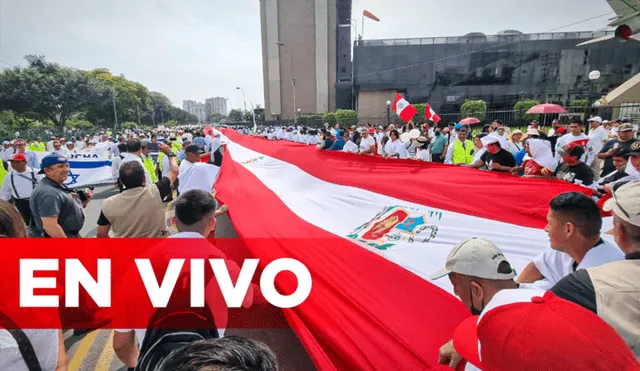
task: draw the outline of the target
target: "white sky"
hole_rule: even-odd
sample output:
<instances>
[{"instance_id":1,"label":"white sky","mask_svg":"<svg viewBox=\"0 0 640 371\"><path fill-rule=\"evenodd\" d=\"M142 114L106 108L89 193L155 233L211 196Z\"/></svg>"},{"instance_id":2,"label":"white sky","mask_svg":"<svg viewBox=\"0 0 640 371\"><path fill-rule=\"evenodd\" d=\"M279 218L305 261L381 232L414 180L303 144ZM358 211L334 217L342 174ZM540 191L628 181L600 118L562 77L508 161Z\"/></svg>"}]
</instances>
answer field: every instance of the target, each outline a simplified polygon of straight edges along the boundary
<instances>
[{"instance_id":1,"label":"white sky","mask_svg":"<svg viewBox=\"0 0 640 371\"><path fill-rule=\"evenodd\" d=\"M182 107L182 101L190 99L202 102L208 97L221 96L228 98L231 109L243 106L242 93L235 87L240 86L245 90L247 103L263 104L260 21L258 0L0 0L0 68L23 63L25 54L43 54L51 61L83 69L106 68L168 96L176 106ZM445 36L457 36L472 32L492 34L505 29L516 29L526 33L543 32L612 11L604 0L536 0L532 1L510 0L406 0L402 1L376 0L353 0L353 15L361 32L362 12L365 8L380 18L381 22L366 20L364 39ZM602 29L613 14L565 28L559 31L591 30Z\"/></svg>"}]
</instances>

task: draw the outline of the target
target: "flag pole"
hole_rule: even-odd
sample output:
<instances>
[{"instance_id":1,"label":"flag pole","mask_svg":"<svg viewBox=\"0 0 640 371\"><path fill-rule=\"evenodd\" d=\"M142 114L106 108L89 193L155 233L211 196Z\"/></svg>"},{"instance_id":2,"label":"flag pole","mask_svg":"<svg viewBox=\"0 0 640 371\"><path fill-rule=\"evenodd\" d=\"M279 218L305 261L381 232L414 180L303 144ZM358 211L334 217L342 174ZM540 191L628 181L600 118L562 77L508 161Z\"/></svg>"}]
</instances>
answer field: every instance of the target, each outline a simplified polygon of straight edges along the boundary
<instances>
[{"instance_id":1,"label":"flag pole","mask_svg":"<svg viewBox=\"0 0 640 371\"><path fill-rule=\"evenodd\" d=\"M364 40L364 12L363 10L362 18L361 35L362 40Z\"/></svg>"}]
</instances>

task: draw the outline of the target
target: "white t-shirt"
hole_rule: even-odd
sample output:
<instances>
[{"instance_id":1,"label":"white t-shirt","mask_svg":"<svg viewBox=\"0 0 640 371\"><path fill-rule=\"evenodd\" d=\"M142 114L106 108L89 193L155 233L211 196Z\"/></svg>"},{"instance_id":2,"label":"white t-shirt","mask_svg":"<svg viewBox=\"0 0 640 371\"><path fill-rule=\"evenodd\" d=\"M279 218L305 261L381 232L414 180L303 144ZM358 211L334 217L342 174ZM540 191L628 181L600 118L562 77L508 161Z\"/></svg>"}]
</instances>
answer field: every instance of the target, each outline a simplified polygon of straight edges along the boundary
<instances>
[{"instance_id":1,"label":"white t-shirt","mask_svg":"<svg viewBox=\"0 0 640 371\"><path fill-rule=\"evenodd\" d=\"M567 254L563 252L555 250L549 247L547 248L532 261L548 282L549 288L568 275L579 269L584 269L599 266L603 264L624 259L624 255L620 249L615 245L602 239L602 243L596 246L588 251L580 264L573 270L575 261Z\"/></svg>"},{"instance_id":2,"label":"white t-shirt","mask_svg":"<svg viewBox=\"0 0 640 371\"><path fill-rule=\"evenodd\" d=\"M366 138L362 137L361 140L359 147L359 149L363 151L366 150L367 150L375 146L375 139L370 135Z\"/></svg>"},{"instance_id":3,"label":"white t-shirt","mask_svg":"<svg viewBox=\"0 0 640 371\"><path fill-rule=\"evenodd\" d=\"M574 136L574 135L570 133L558 138L556 145L556 154L555 158L559 163L562 160L559 149L560 151L565 146L574 143L577 145L583 146L585 150L585 153L581 159L585 163L590 166L593 161L594 157L593 144L589 137L583 133L579 134L578 136Z\"/></svg>"},{"instance_id":4,"label":"white t-shirt","mask_svg":"<svg viewBox=\"0 0 640 371\"><path fill-rule=\"evenodd\" d=\"M595 130L591 130L589 134L591 141L594 153L598 154L604 146L605 142L609 140L609 136L605 129L602 126L598 126Z\"/></svg>"},{"instance_id":5,"label":"white t-shirt","mask_svg":"<svg viewBox=\"0 0 640 371\"><path fill-rule=\"evenodd\" d=\"M24 329L23 331L30 341L32 345L42 370L56 370L58 359L58 347L59 343L58 334L58 330L48 329L50 330L38 329ZM12 335L6 330L2 329L0 332L0 370L23 371L29 371L20 352L18 345Z\"/></svg>"},{"instance_id":6,"label":"white t-shirt","mask_svg":"<svg viewBox=\"0 0 640 371\"><path fill-rule=\"evenodd\" d=\"M408 155L406 147L404 143L398 139L392 142L390 139L387 144L385 149L387 153L387 155L396 153L400 156L397 158L403 159L407 159Z\"/></svg>"},{"instance_id":7,"label":"white t-shirt","mask_svg":"<svg viewBox=\"0 0 640 371\"><path fill-rule=\"evenodd\" d=\"M431 154L429 149L422 149L417 152L415 157L414 158L414 159L429 162L431 161Z\"/></svg>"},{"instance_id":8,"label":"white t-shirt","mask_svg":"<svg viewBox=\"0 0 640 371\"><path fill-rule=\"evenodd\" d=\"M1 187L0 199L8 201L13 197L21 199L29 198L34 187L32 179L32 173L35 178L36 182L42 179L43 175L38 175L37 171L27 167L24 172L20 173L15 170L11 170L5 177ZM14 184L17 190L17 194L13 187ZM13 175L13 183L12 180L12 173Z\"/></svg>"},{"instance_id":9,"label":"white t-shirt","mask_svg":"<svg viewBox=\"0 0 640 371\"><path fill-rule=\"evenodd\" d=\"M356 153L358 150L358 146L350 140L348 141L347 141L343 147L343 152L347 152Z\"/></svg>"}]
</instances>

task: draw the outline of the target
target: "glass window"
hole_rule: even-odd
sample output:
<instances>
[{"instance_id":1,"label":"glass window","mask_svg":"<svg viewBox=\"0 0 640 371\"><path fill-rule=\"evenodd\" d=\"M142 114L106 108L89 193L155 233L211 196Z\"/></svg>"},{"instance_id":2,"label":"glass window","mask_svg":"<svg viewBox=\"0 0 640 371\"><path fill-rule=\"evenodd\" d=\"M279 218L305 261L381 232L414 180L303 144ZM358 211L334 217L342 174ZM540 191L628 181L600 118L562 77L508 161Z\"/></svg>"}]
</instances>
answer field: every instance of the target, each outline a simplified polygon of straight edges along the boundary
<instances>
[{"instance_id":1,"label":"glass window","mask_svg":"<svg viewBox=\"0 0 640 371\"><path fill-rule=\"evenodd\" d=\"M549 33L541 33L543 34L539 34L539 39L542 40L551 40L553 36L553 34Z\"/></svg>"},{"instance_id":2,"label":"glass window","mask_svg":"<svg viewBox=\"0 0 640 371\"><path fill-rule=\"evenodd\" d=\"M447 38L445 37L438 37L434 38L434 43L437 44L446 44L447 40Z\"/></svg>"},{"instance_id":3,"label":"glass window","mask_svg":"<svg viewBox=\"0 0 640 371\"><path fill-rule=\"evenodd\" d=\"M421 39L421 44L424 45L430 45L434 44L434 39L432 38L425 38Z\"/></svg>"}]
</instances>

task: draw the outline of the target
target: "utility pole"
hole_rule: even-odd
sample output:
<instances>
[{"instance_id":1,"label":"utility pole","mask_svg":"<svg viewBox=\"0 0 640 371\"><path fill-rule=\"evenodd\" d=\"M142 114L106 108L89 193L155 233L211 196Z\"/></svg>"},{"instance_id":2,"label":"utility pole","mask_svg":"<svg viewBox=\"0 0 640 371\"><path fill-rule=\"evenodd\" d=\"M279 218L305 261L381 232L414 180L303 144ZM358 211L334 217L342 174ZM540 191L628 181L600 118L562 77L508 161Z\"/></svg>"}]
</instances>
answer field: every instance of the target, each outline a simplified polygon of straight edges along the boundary
<instances>
[{"instance_id":1,"label":"utility pole","mask_svg":"<svg viewBox=\"0 0 640 371\"><path fill-rule=\"evenodd\" d=\"M160 114L161 112L161 124L164 124L164 120L163 113L164 107L161 107Z\"/></svg>"},{"instance_id":2,"label":"utility pole","mask_svg":"<svg viewBox=\"0 0 640 371\"><path fill-rule=\"evenodd\" d=\"M139 105L138 103L136 107L137 108L137 112L138 124L140 128L141 126L141 121L140 114Z\"/></svg>"},{"instance_id":3,"label":"utility pole","mask_svg":"<svg viewBox=\"0 0 640 371\"><path fill-rule=\"evenodd\" d=\"M116 134L118 125L117 112L115 95L115 91L113 91L112 94L112 99L114 111L114 119L115 123L114 130L114 135Z\"/></svg>"}]
</instances>

